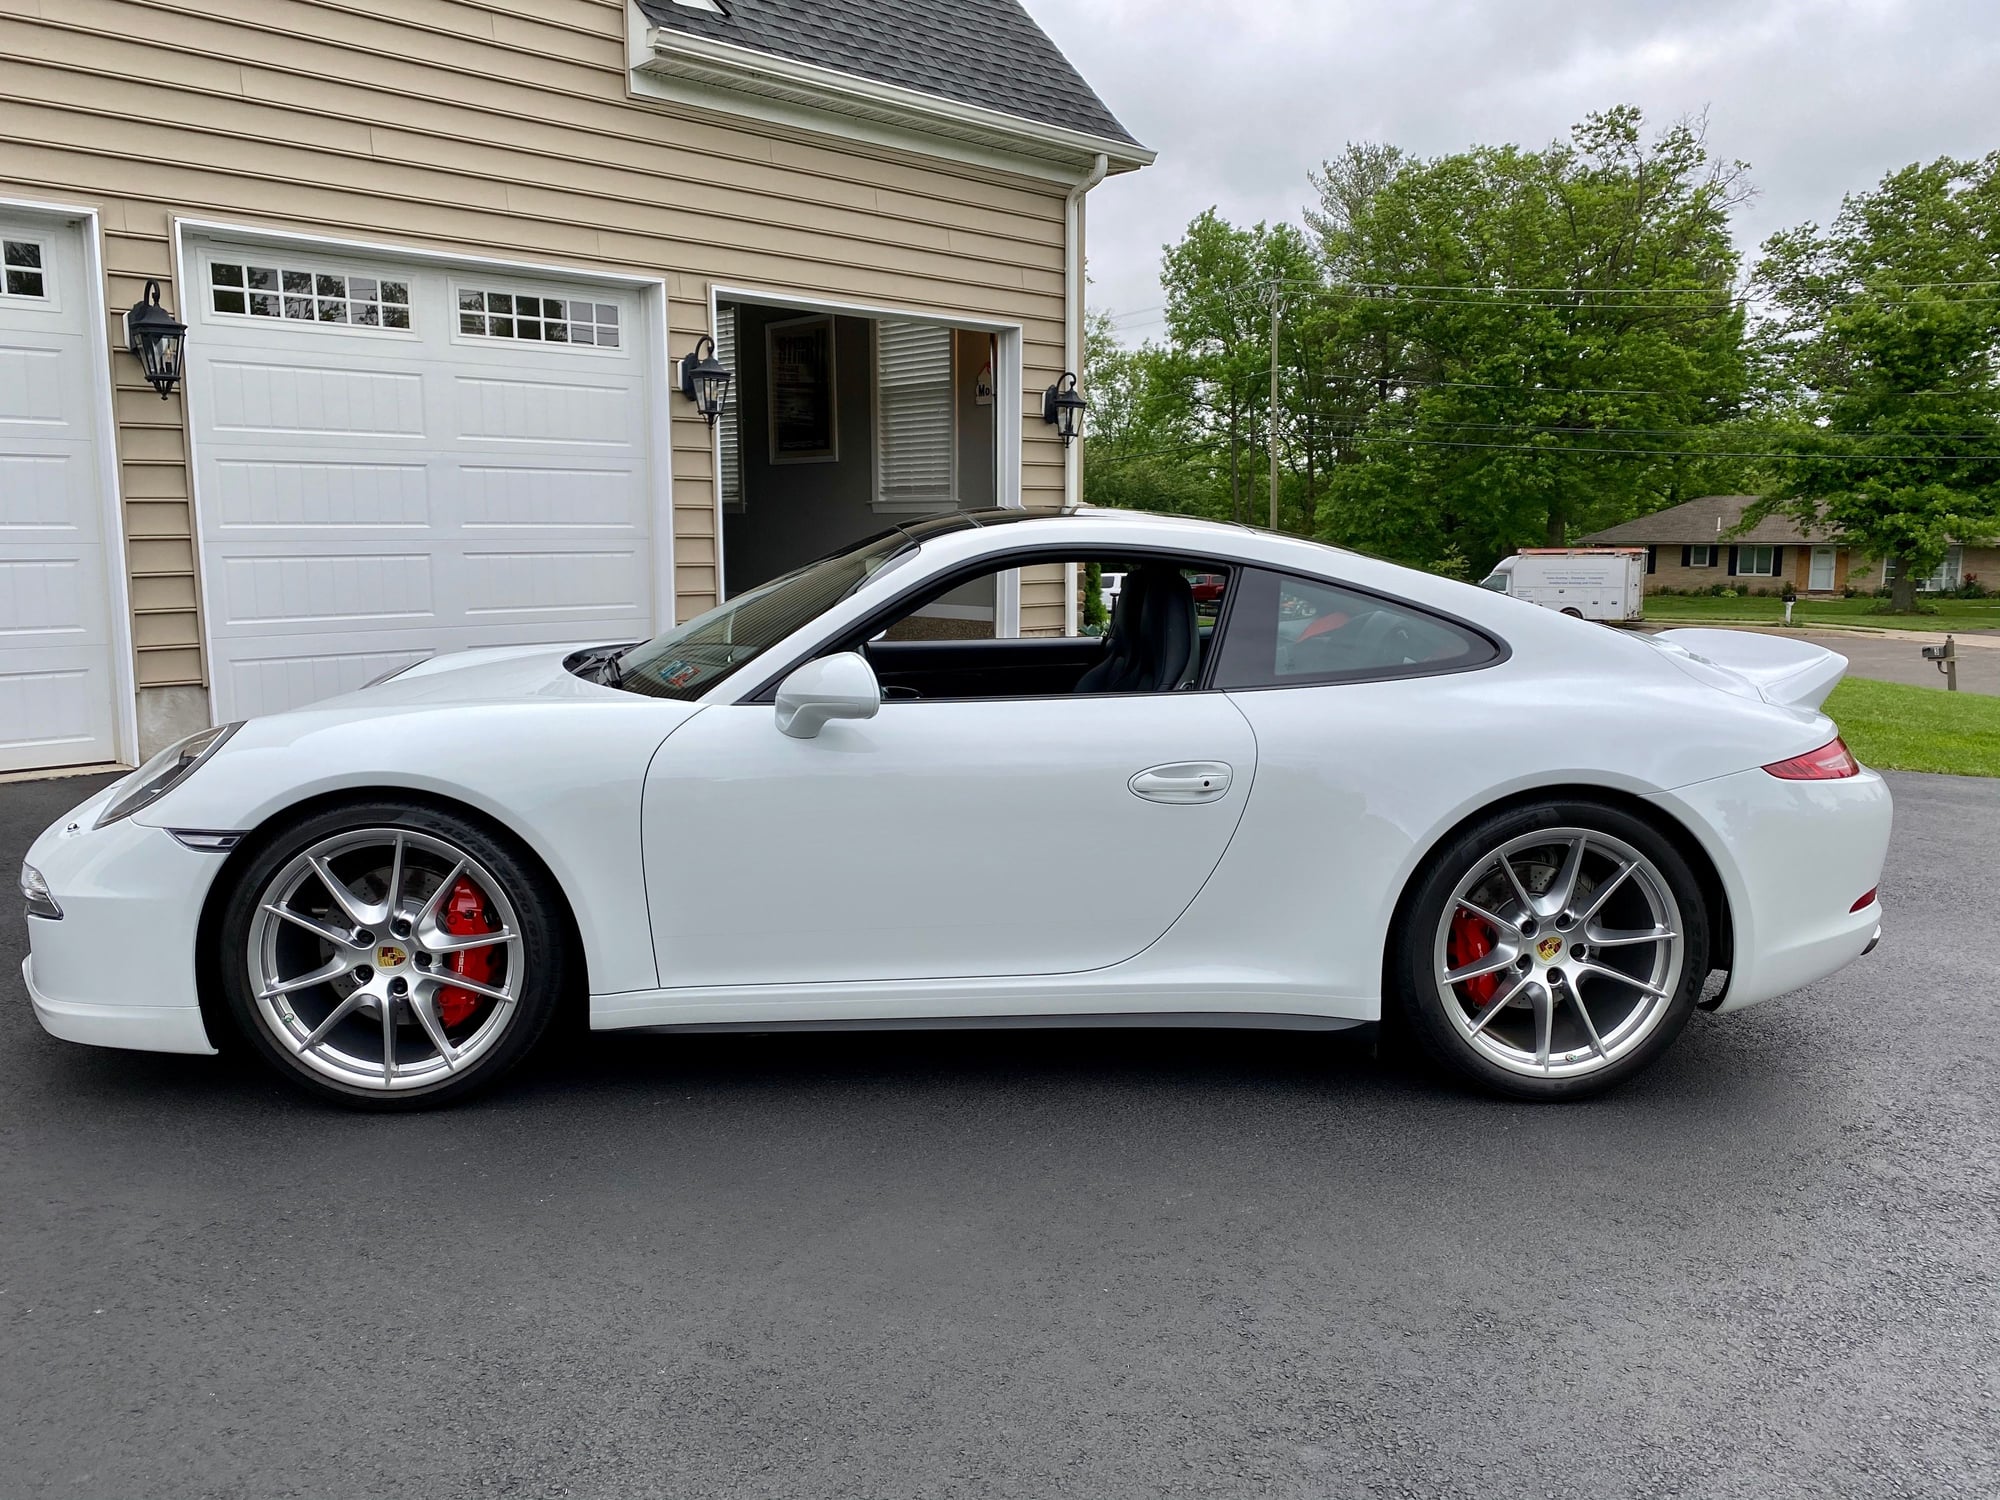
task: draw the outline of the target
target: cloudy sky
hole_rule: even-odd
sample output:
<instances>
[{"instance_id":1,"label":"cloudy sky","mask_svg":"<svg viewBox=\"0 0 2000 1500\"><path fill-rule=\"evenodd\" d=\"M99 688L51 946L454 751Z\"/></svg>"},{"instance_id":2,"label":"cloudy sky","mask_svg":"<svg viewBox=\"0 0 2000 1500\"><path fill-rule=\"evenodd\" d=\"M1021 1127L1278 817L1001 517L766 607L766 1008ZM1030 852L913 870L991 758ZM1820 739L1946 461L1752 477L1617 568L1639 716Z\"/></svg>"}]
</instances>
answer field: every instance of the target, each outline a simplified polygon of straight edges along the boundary
<instances>
[{"instance_id":1,"label":"cloudy sky","mask_svg":"<svg viewBox=\"0 0 2000 1500\"><path fill-rule=\"evenodd\" d=\"M1160 153L1153 168L1109 180L1090 196L1089 245L1092 307L1110 309L1131 342L1160 332L1159 249L1207 206L1240 223L1299 217L1310 193L1306 172L1349 140L1385 140L1426 155L1478 142L1546 143L1592 110L1632 101L1658 121L1707 110L1715 152L1748 162L1760 194L1739 215L1738 240L1747 248L1789 223L1830 218L1842 196L1913 160L2000 150L2000 0L1374 0L1024 0L1028 8L1136 137Z\"/></svg>"}]
</instances>

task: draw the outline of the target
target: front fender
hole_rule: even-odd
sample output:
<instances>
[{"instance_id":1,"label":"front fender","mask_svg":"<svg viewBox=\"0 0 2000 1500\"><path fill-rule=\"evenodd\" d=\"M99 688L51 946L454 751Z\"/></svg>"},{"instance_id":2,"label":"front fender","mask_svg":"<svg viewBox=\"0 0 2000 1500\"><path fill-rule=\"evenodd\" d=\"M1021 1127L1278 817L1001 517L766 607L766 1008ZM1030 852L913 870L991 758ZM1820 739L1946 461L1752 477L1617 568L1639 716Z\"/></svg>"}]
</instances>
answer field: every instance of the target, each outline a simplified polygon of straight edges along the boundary
<instances>
[{"instance_id":1,"label":"front fender","mask_svg":"<svg viewBox=\"0 0 2000 1500\"><path fill-rule=\"evenodd\" d=\"M520 839L550 871L570 905L580 935L594 994L658 986L644 884L640 810L646 768L662 741L697 711L693 705L634 697L369 711L309 710L248 722L209 763L137 816L147 825L168 828L254 832L304 804L337 794L374 795L408 792L456 802L480 813Z\"/></svg>"}]
</instances>

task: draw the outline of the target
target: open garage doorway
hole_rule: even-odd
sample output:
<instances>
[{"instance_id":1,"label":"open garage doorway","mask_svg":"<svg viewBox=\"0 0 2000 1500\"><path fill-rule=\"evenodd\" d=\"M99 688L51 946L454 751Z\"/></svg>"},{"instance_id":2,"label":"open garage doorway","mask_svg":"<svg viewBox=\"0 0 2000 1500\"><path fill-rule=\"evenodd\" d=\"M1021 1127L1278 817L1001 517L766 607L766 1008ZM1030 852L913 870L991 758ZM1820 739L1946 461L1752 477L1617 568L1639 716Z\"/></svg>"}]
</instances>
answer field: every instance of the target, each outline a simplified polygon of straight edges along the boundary
<instances>
[{"instance_id":1,"label":"open garage doorway","mask_svg":"<svg viewBox=\"0 0 2000 1500\"><path fill-rule=\"evenodd\" d=\"M903 522L938 513L1019 505L1019 411L1017 335L1000 326L968 326L956 320L813 305L717 290L713 309L718 356L736 375L717 431L723 590L729 597ZM1018 633L1019 579L988 580L934 604L922 625L940 639L987 638Z\"/></svg>"}]
</instances>

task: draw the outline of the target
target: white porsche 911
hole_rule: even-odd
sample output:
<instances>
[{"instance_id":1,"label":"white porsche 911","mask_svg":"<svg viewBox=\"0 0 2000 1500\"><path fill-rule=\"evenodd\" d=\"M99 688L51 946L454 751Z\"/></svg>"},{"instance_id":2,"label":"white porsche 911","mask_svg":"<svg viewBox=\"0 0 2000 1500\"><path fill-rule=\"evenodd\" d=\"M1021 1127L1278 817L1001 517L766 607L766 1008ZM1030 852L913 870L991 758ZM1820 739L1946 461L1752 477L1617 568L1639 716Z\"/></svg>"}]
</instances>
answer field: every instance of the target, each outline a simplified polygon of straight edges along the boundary
<instances>
[{"instance_id":1,"label":"white porsche 911","mask_svg":"<svg viewBox=\"0 0 2000 1500\"><path fill-rule=\"evenodd\" d=\"M1434 1057L1492 1089L1534 1099L1577 1097L1633 1075L1662 1053L1700 1003L1728 1011L1824 977L1872 947L1892 808L1883 780L1855 763L1818 707L1846 667L1839 655L1774 636L1699 630L1628 634L1360 555L1244 528L1124 513L993 511L915 523L769 583L640 645L510 647L435 657L340 698L195 735L86 801L37 840L22 873L33 949L23 971L41 1024L55 1036L108 1046L199 1053L238 1036L289 1080L349 1104L400 1108L458 1098L514 1066L572 1003L599 1029L1165 1024L1331 1030L1377 1020L1391 1006ZM1124 579L1104 636L1009 638L938 604L1023 569L1096 562Z\"/></svg>"}]
</instances>

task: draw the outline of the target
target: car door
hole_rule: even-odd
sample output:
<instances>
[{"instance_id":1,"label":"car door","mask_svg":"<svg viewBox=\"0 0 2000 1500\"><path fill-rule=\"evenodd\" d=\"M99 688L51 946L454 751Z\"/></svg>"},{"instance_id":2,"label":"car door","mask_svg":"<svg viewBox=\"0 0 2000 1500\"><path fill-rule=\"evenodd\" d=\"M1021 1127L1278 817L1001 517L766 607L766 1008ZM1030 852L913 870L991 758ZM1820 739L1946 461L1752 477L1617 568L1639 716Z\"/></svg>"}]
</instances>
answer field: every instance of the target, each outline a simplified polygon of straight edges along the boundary
<instances>
[{"instance_id":1,"label":"car door","mask_svg":"<svg viewBox=\"0 0 2000 1500\"><path fill-rule=\"evenodd\" d=\"M647 887L663 987L967 978L1086 971L1122 962L1153 943L1191 902L1224 853L1251 793L1256 744L1245 717L1221 692L1184 691L1142 695L884 702L874 719L830 722L810 740L782 734L769 703L708 707L667 741L650 768L643 809Z\"/></svg>"}]
</instances>

